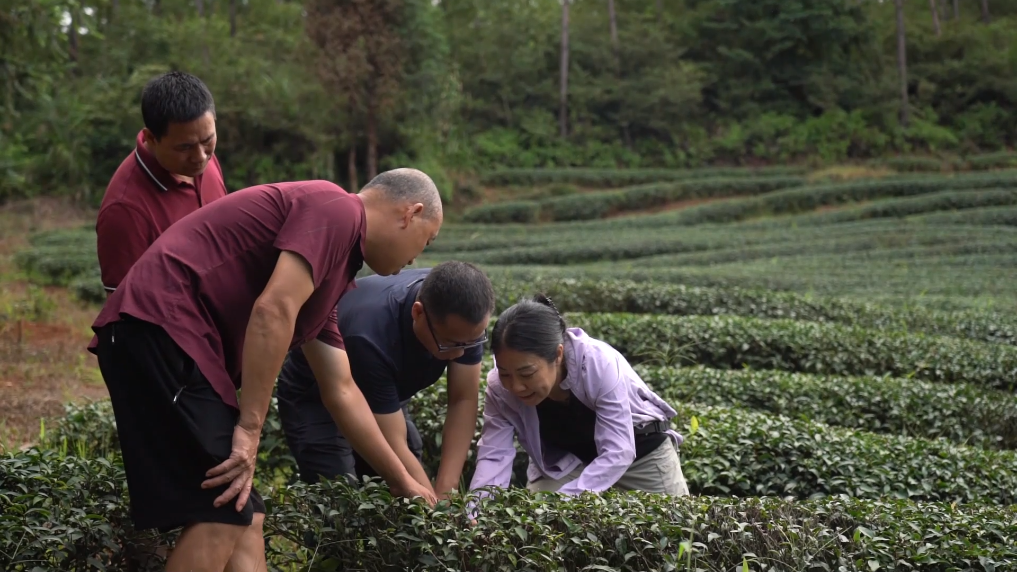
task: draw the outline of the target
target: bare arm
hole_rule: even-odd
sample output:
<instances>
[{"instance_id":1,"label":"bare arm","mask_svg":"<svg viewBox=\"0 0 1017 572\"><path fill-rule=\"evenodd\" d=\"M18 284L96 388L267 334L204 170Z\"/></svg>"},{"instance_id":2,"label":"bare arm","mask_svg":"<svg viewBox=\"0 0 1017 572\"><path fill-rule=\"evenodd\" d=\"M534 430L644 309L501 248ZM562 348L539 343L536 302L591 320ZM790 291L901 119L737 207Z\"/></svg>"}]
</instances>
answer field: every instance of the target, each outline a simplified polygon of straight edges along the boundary
<instances>
[{"instance_id":1,"label":"bare arm","mask_svg":"<svg viewBox=\"0 0 1017 572\"><path fill-rule=\"evenodd\" d=\"M424 475L423 486L415 479L393 447L391 437L386 437L352 376L346 352L330 346L318 340L312 340L303 346L304 353L317 381L323 402L344 435L353 447L386 481L396 494L407 496L423 496L432 506L436 499ZM402 423L402 447L405 448L405 422L400 419Z\"/></svg>"},{"instance_id":2,"label":"bare arm","mask_svg":"<svg viewBox=\"0 0 1017 572\"><path fill-rule=\"evenodd\" d=\"M406 420L402 411L398 410L389 414L374 414L381 430L392 449L400 459L402 464L413 478L424 487L433 492L429 478L420 462L409 448L407 441L407 431Z\"/></svg>"},{"instance_id":3,"label":"bare arm","mask_svg":"<svg viewBox=\"0 0 1017 572\"><path fill-rule=\"evenodd\" d=\"M481 364L467 365L449 362L447 378L448 390L448 410L443 429L442 454L438 472L435 482L435 490L440 496L458 488L462 470L476 431L479 402L479 383L481 372Z\"/></svg>"},{"instance_id":4,"label":"bare arm","mask_svg":"<svg viewBox=\"0 0 1017 572\"><path fill-rule=\"evenodd\" d=\"M227 490L215 500L215 506L220 506L235 497L238 512L246 504L252 485L258 445L268 409L275 380L292 340L296 320L299 310L313 292L314 288L309 265L303 258L289 251L282 251L265 288L254 304L245 335L242 357L240 415L234 433L231 457L207 472L203 488L211 488L231 483Z\"/></svg>"}]
</instances>

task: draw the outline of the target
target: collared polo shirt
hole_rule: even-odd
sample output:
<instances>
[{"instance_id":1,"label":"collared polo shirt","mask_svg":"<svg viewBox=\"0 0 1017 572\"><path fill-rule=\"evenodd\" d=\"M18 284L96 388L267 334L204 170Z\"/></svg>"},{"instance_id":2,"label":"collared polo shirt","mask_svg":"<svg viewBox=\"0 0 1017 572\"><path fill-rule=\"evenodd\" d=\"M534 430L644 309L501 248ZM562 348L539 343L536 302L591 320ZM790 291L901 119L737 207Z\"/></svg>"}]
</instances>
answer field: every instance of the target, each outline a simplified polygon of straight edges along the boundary
<instances>
[{"instance_id":1,"label":"collared polo shirt","mask_svg":"<svg viewBox=\"0 0 1017 572\"><path fill-rule=\"evenodd\" d=\"M357 280L357 288L342 299L337 307L339 328L343 335L352 375L374 414L396 413L404 402L420 391L435 384L445 372L449 360L438 359L419 341L413 330L412 308L429 268L403 270L398 275L385 276L371 275ZM312 370L301 350L295 349L288 355L279 376L298 388L312 388L315 382ZM463 355L452 361L466 365L478 364L483 360L484 346L478 345L465 351Z\"/></svg>"},{"instance_id":2,"label":"collared polo shirt","mask_svg":"<svg viewBox=\"0 0 1017 572\"><path fill-rule=\"evenodd\" d=\"M236 390L241 387L241 365L246 330L255 301L260 296L274 270L281 251L291 251L306 259L311 269L314 291L298 312L289 350L315 338L334 347L345 349L337 324L335 309L342 295L356 287L355 278L362 266L366 227L364 206L360 198L327 181L304 181L260 185L232 192L173 224L139 257L104 306L92 326L94 331L127 315L162 327L211 383L225 403L237 408ZM89 349L94 352L95 340Z\"/></svg>"},{"instance_id":3,"label":"collared polo shirt","mask_svg":"<svg viewBox=\"0 0 1017 572\"><path fill-rule=\"evenodd\" d=\"M172 224L199 208L227 195L220 163L214 153L203 173L194 178L193 184L179 180L162 167L153 154L143 144L143 132L139 131L136 140L136 148L124 160L114 174L105 192L97 218L97 250L103 286L108 292L115 290L130 268L147 248Z\"/></svg>"}]
</instances>

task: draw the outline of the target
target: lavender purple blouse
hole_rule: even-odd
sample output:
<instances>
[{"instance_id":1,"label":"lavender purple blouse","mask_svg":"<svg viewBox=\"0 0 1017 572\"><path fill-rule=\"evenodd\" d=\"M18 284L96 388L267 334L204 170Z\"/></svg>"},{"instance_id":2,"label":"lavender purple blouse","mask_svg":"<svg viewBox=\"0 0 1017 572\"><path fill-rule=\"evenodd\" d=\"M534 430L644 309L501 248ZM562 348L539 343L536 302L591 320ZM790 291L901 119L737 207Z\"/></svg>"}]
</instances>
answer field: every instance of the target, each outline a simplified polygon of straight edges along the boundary
<instances>
[{"instance_id":1,"label":"lavender purple blouse","mask_svg":"<svg viewBox=\"0 0 1017 572\"><path fill-rule=\"evenodd\" d=\"M608 489L622 477L635 458L634 428L655 421L665 421L675 416L677 412L649 388L620 353L605 342L592 338L579 328L568 328L563 346L567 375L560 388L571 391L575 398L597 413L595 439L598 457L584 469L578 478L564 485L558 492L566 494L578 494L584 491L600 492ZM582 463L574 454L551 448L544 450L539 435L539 423L536 408L524 404L501 384L496 368L488 374L484 411L484 424L478 445L476 470L470 486L471 490L489 486L506 488L510 482L513 461L516 453L513 439L517 434L521 445L531 458L527 477L532 481L543 475L556 479L562 478ZM667 434L678 446L684 441L681 435L669 429Z\"/></svg>"}]
</instances>

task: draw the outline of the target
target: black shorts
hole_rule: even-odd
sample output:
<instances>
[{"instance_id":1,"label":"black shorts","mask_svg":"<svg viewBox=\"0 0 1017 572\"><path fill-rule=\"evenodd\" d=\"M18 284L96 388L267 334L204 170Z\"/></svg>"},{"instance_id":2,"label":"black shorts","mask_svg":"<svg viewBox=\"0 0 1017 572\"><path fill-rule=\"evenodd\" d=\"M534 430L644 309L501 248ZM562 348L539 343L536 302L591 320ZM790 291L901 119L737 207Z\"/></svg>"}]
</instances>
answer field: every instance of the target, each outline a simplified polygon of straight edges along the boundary
<instances>
[{"instance_id":1,"label":"black shorts","mask_svg":"<svg viewBox=\"0 0 1017 572\"><path fill-rule=\"evenodd\" d=\"M111 398L122 452L130 500L130 512L135 528L140 530L155 528L163 532L191 524L207 522L250 526L254 512L265 513L265 503L253 488L245 505L239 513L235 507L235 499L216 509L212 503L229 485L208 489L201 489L207 471L227 459L231 455L233 432L240 412L225 403L195 365L160 326L138 320L127 319L106 326L99 331L97 353L100 369Z\"/></svg>"},{"instance_id":2,"label":"black shorts","mask_svg":"<svg viewBox=\"0 0 1017 572\"><path fill-rule=\"evenodd\" d=\"M277 395L281 425L289 448L297 464L300 480L309 483L316 483L322 478L332 480L342 475L355 482L361 476L378 476L377 472L354 450L348 440L344 437L322 401L319 388L313 376L309 378L290 379L283 371L278 378ZM422 457L423 443L418 431L407 410L405 401L402 408L407 427L407 445L419 461Z\"/></svg>"}]
</instances>

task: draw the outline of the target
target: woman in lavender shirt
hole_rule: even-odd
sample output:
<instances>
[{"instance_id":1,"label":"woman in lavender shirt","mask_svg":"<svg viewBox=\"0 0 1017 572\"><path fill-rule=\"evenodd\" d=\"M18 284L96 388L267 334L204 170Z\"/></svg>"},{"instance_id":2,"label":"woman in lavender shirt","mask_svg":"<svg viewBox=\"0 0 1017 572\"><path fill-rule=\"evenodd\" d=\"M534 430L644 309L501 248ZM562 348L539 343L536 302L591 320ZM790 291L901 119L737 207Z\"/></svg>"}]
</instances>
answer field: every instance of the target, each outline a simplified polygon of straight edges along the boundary
<instances>
[{"instance_id":1,"label":"woman in lavender shirt","mask_svg":"<svg viewBox=\"0 0 1017 572\"><path fill-rule=\"evenodd\" d=\"M669 421L677 412L647 387L621 354L605 342L592 338L580 328L569 328L550 299L541 295L508 308L499 316L492 334L492 348L496 367L488 375L482 435L478 444L478 461L470 489L509 486L515 450L513 436L518 436L521 445L530 457L527 488L532 491L555 491L567 494L602 491L612 488L682 495L690 494L681 469L677 450L684 438L669 428Z\"/></svg>"}]
</instances>

